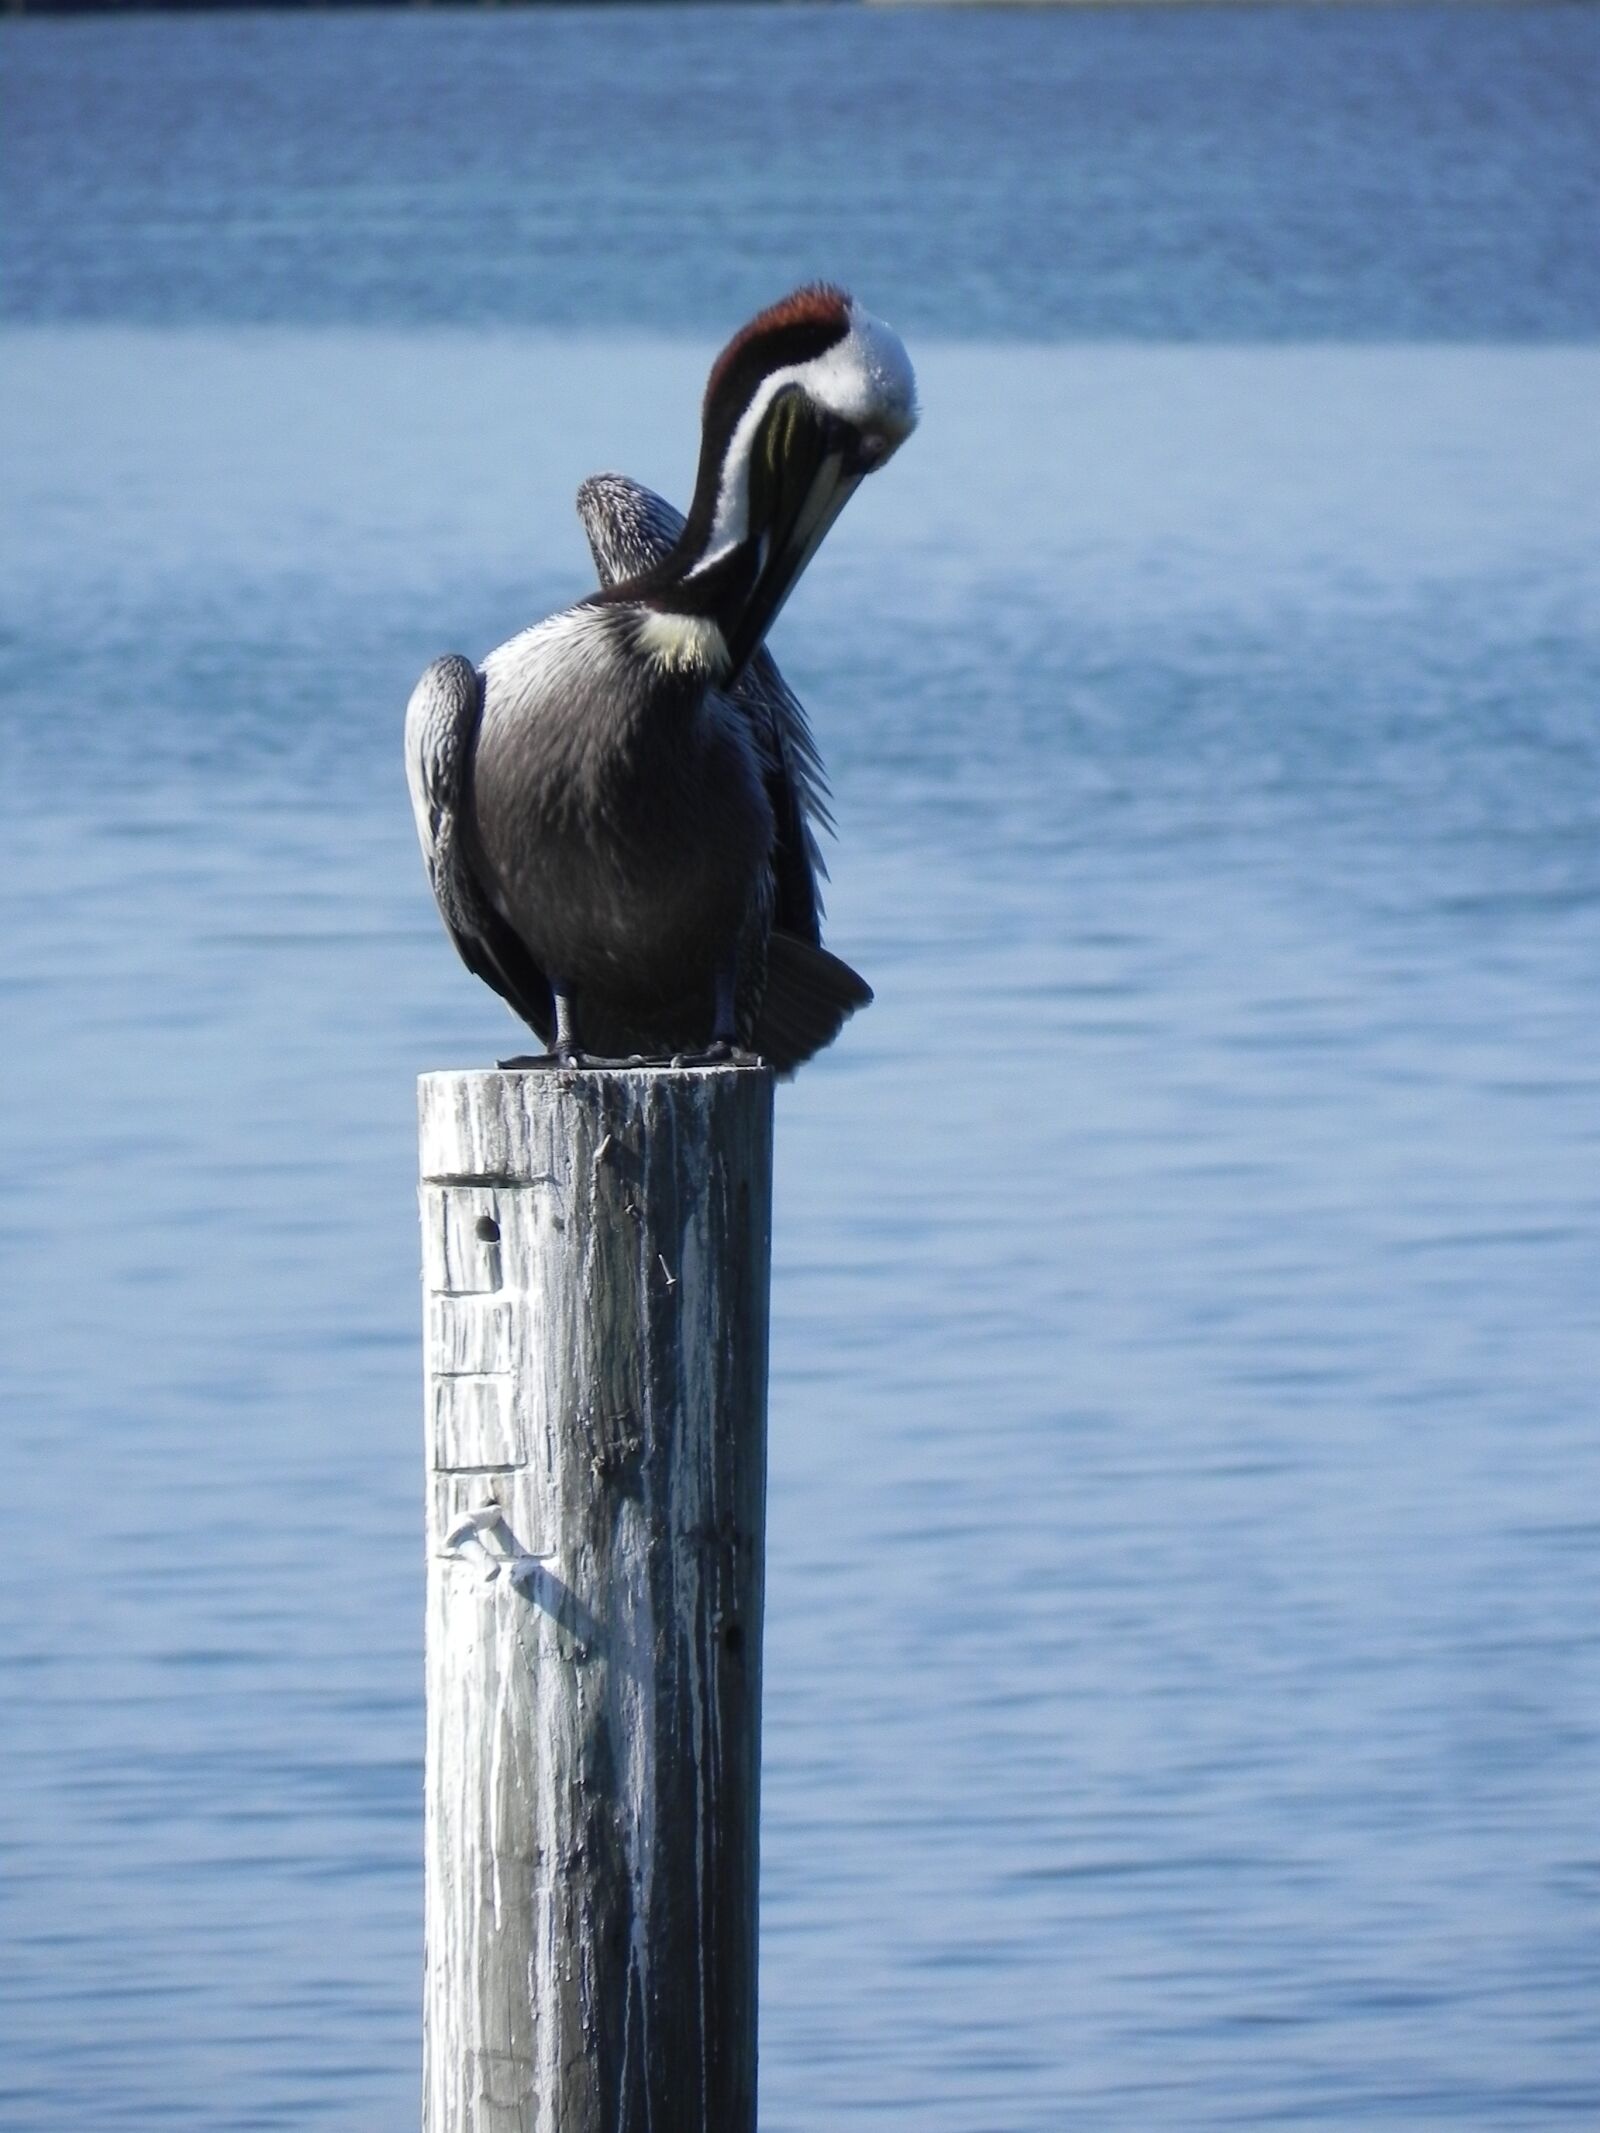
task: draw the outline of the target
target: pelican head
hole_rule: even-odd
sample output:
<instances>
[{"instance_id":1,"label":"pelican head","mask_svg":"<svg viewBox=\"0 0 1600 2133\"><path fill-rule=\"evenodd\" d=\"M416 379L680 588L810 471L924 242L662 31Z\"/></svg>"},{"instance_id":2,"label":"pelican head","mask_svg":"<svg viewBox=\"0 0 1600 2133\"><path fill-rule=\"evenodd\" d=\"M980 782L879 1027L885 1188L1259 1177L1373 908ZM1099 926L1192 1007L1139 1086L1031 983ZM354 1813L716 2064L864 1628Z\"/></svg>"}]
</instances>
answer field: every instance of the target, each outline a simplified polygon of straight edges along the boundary
<instances>
[{"instance_id":1,"label":"pelican head","mask_svg":"<svg viewBox=\"0 0 1600 2133\"><path fill-rule=\"evenodd\" d=\"M638 598L667 615L690 615L712 623L725 647L724 678L735 677L754 653L826 533L861 480L888 460L917 424L915 376L900 337L835 286L813 285L797 291L751 320L722 351L712 368L703 404L701 450L695 493L682 538L664 564L609 596Z\"/></svg>"}]
</instances>

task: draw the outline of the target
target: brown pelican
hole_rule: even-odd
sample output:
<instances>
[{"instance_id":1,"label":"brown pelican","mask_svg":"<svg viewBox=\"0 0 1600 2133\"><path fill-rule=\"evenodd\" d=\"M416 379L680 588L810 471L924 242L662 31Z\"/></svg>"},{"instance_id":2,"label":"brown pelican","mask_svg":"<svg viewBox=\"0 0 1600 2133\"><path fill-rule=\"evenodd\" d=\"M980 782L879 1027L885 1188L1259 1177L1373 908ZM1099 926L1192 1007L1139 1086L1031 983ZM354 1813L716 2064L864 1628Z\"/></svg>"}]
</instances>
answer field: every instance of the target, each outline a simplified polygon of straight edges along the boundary
<instances>
[{"instance_id":1,"label":"brown pelican","mask_svg":"<svg viewBox=\"0 0 1600 2133\"><path fill-rule=\"evenodd\" d=\"M914 375L900 339L836 288L804 288L749 322L717 358L705 393L699 471L687 519L622 476L597 476L582 486L578 503L602 582L596 593L504 643L476 669L459 655L436 661L419 680L406 715L407 772L425 861L444 920L464 961L537 1031L556 1057L726 1055L743 1045L787 1073L827 1043L872 993L857 974L820 945L814 822L827 820L820 769L802 710L762 647L767 629L855 486L897 449L916 423Z\"/></svg>"}]
</instances>

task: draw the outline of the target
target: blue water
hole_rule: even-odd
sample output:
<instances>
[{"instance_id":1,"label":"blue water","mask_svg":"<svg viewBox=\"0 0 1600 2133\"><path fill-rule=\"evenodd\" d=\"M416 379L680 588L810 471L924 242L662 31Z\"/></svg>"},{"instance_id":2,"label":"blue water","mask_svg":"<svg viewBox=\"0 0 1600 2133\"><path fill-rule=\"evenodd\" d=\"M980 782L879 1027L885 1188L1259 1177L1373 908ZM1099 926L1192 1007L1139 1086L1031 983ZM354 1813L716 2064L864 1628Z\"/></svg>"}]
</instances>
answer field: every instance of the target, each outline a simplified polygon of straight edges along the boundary
<instances>
[{"instance_id":1,"label":"blue water","mask_svg":"<svg viewBox=\"0 0 1600 2133\"><path fill-rule=\"evenodd\" d=\"M1600 28L1587 5L1362 12L1192 7L1177 15L1128 9L1073 15L792 7L758 17L738 7L551 9L507 26L490 15L316 16L6 24L6 108L0 153L11 209L0 228L0 300L9 314L54 319L655 327L717 332L791 282L821 272L871 290L880 312L921 333L1205 339L1592 337L1600 328L1595 109L1600 108Z\"/></svg>"},{"instance_id":2,"label":"blue water","mask_svg":"<svg viewBox=\"0 0 1600 2133\"><path fill-rule=\"evenodd\" d=\"M837 786L830 931L879 1000L781 1100L773 1362L762 2004L763 2133L1594 2126L1600 2119L1600 1046L1599 14L1589 9L884 14L729 10L2 23L8 321L0 336L3 1019L0 1332L0 2124L19 2133L380 2133L416 2122L420 1959L420 1447L412 1077L503 1051L512 1026L451 957L421 881L398 764L399 710L428 655L487 646L586 584L571 487L611 463L684 494L698 387L720 333L799 272L836 271L907 330L924 381L924 428L843 518L779 628Z\"/></svg>"}]
</instances>

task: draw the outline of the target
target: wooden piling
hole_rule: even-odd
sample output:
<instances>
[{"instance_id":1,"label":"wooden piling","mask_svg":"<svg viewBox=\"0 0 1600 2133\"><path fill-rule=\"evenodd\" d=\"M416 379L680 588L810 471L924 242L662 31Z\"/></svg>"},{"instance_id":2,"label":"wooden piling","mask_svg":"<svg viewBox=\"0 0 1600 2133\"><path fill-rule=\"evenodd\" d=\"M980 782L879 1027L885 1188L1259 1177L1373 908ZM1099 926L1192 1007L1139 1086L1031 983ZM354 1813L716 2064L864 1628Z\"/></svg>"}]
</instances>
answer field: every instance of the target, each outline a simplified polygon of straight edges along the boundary
<instances>
[{"instance_id":1,"label":"wooden piling","mask_svg":"<svg viewBox=\"0 0 1600 2133\"><path fill-rule=\"evenodd\" d=\"M428 1502L424 2133L754 2133L759 1772L772 1081L764 1068L430 1073L419 1084L426 1335Z\"/></svg>"}]
</instances>

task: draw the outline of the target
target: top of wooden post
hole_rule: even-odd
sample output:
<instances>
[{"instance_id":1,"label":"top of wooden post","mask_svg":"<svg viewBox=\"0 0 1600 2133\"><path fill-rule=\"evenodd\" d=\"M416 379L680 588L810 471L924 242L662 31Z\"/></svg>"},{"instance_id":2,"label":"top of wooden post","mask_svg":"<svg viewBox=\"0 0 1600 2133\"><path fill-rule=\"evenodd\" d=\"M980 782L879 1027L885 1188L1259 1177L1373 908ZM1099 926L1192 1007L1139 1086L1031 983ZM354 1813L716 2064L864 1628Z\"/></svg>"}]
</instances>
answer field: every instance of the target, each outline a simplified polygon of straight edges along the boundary
<instances>
[{"instance_id":1,"label":"top of wooden post","mask_svg":"<svg viewBox=\"0 0 1600 2133\"><path fill-rule=\"evenodd\" d=\"M573 1105L590 1116L601 1131L649 1123L670 1112L679 1129L742 1113L751 1105L768 1112L776 1080L767 1066L732 1063L584 1068L551 1067L437 1070L418 1076L420 1173L425 1182L527 1181L550 1175L552 1168L552 1131L558 1109L570 1116Z\"/></svg>"}]
</instances>

